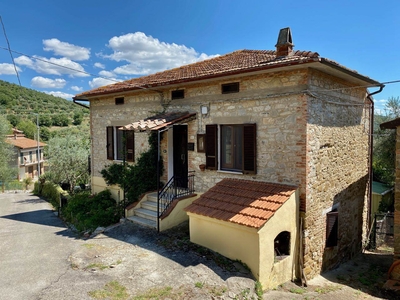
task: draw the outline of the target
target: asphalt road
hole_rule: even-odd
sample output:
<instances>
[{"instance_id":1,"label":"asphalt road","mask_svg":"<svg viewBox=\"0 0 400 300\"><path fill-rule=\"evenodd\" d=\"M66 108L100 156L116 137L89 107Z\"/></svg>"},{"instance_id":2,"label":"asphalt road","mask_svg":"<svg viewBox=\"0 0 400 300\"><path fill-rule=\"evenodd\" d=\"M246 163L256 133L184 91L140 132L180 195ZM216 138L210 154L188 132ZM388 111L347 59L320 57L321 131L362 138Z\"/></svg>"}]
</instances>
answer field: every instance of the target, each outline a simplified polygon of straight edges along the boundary
<instances>
[{"instance_id":1,"label":"asphalt road","mask_svg":"<svg viewBox=\"0 0 400 300\"><path fill-rule=\"evenodd\" d=\"M61 276L69 270L68 257L79 246L80 242L76 240L72 232L66 228L60 219L56 217L48 203L35 196L25 193L7 193L0 196L0 299L8 300L17 299L39 299L38 295L44 290L59 280Z\"/></svg>"}]
</instances>

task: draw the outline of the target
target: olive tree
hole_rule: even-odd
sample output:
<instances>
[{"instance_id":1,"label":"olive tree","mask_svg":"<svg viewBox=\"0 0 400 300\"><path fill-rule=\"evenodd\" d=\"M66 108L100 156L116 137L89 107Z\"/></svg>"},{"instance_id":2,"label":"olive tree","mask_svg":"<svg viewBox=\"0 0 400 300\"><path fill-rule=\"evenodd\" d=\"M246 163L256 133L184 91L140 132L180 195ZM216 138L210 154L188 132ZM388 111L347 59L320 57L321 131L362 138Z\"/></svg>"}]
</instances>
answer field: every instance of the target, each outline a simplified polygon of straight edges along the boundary
<instances>
[{"instance_id":1,"label":"olive tree","mask_svg":"<svg viewBox=\"0 0 400 300\"><path fill-rule=\"evenodd\" d=\"M46 178L48 178L55 183L64 183L68 184L70 188L70 192L73 192L75 186L80 183L86 183L89 177L88 170L89 140L89 138L71 134L66 134L68 135L54 137L49 140L45 149L45 155L47 158L50 172L46 173Z\"/></svg>"},{"instance_id":2,"label":"olive tree","mask_svg":"<svg viewBox=\"0 0 400 300\"><path fill-rule=\"evenodd\" d=\"M14 178L16 174L16 168L12 167L13 154L13 150L12 145L6 142L6 135L10 133L11 125L6 118L0 115L0 174L1 188L4 193L4 186L6 182Z\"/></svg>"}]
</instances>

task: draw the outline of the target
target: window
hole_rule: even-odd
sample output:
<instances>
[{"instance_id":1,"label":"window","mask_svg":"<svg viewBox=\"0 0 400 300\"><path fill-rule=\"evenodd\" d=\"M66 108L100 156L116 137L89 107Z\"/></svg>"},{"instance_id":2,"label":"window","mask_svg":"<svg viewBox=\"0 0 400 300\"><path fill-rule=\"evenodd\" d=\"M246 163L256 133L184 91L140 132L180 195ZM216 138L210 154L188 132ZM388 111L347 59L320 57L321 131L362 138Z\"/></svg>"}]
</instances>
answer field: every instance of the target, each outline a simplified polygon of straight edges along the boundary
<instances>
[{"instance_id":1,"label":"window","mask_svg":"<svg viewBox=\"0 0 400 300\"><path fill-rule=\"evenodd\" d=\"M185 95L184 96L184 91L182 88L181 90L177 90L171 91L171 98L172 100L179 99L183 99Z\"/></svg>"},{"instance_id":2,"label":"window","mask_svg":"<svg viewBox=\"0 0 400 300\"><path fill-rule=\"evenodd\" d=\"M256 174L256 124L235 124L233 125L206 125L206 141L205 145L206 153L206 167L209 169L218 169L227 171L240 172L247 174ZM218 136L219 138L219 148L218 145Z\"/></svg>"},{"instance_id":3,"label":"window","mask_svg":"<svg viewBox=\"0 0 400 300\"><path fill-rule=\"evenodd\" d=\"M284 232L279 233L274 240L274 244L275 260L280 260L284 258L289 255L290 255L290 232L286 231L282 231Z\"/></svg>"},{"instance_id":4,"label":"window","mask_svg":"<svg viewBox=\"0 0 400 300\"><path fill-rule=\"evenodd\" d=\"M115 105L120 105L124 104L124 97L117 97L119 98L115 98Z\"/></svg>"},{"instance_id":5,"label":"window","mask_svg":"<svg viewBox=\"0 0 400 300\"><path fill-rule=\"evenodd\" d=\"M338 213L337 211L333 211L328 213L327 212L326 229L326 247L332 247L337 246L338 242Z\"/></svg>"},{"instance_id":6,"label":"window","mask_svg":"<svg viewBox=\"0 0 400 300\"><path fill-rule=\"evenodd\" d=\"M24 163L24 156L22 152L20 152L20 164L23 165Z\"/></svg>"},{"instance_id":7,"label":"window","mask_svg":"<svg viewBox=\"0 0 400 300\"><path fill-rule=\"evenodd\" d=\"M33 156L31 155L33 155L32 151L29 151L29 162L32 162L33 160Z\"/></svg>"},{"instance_id":8,"label":"window","mask_svg":"<svg viewBox=\"0 0 400 300\"><path fill-rule=\"evenodd\" d=\"M134 131L120 130L119 131L118 127L113 127L111 126L107 128L106 136L107 140L107 159L112 160L123 160L125 154L126 161L134 162Z\"/></svg>"},{"instance_id":9,"label":"window","mask_svg":"<svg viewBox=\"0 0 400 300\"><path fill-rule=\"evenodd\" d=\"M221 90L222 94L232 93L236 93L239 92L239 82L235 82L235 83L222 84L221 86Z\"/></svg>"}]
</instances>

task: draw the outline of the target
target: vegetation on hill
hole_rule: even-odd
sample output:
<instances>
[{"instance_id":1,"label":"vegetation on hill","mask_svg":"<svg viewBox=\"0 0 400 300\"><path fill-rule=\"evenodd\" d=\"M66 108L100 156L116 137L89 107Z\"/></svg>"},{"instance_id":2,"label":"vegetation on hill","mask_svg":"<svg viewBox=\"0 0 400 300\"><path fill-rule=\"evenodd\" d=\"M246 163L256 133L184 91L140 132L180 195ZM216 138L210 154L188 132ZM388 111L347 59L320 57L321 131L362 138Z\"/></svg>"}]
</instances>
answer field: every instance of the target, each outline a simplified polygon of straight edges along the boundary
<instances>
[{"instance_id":1,"label":"vegetation on hill","mask_svg":"<svg viewBox=\"0 0 400 300\"><path fill-rule=\"evenodd\" d=\"M89 110L77 105L70 101L44 93L33 90L0 80L0 114L6 117L12 126L22 130L27 137L33 139L37 131L36 123L39 121L41 140L47 142L51 136L57 135L58 131L56 127L67 127L71 125L79 126L87 121L89 114ZM89 130L86 125L83 131Z\"/></svg>"},{"instance_id":2,"label":"vegetation on hill","mask_svg":"<svg viewBox=\"0 0 400 300\"><path fill-rule=\"evenodd\" d=\"M373 167L374 180L385 183L394 187L395 177L396 147L396 130L382 130L379 126L380 124L394 119L400 117L400 97L390 97L385 105L385 110L383 115L374 115L374 124Z\"/></svg>"}]
</instances>

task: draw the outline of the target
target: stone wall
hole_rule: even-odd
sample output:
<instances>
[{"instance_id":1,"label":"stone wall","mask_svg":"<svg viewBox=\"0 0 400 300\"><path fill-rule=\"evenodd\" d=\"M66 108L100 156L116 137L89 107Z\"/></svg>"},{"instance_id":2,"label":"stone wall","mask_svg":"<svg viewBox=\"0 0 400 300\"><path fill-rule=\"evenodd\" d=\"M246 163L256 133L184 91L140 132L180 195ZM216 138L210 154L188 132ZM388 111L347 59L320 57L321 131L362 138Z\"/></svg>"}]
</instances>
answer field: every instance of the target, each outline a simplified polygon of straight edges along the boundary
<instances>
[{"instance_id":1,"label":"stone wall","mask_svg":"<svg viewBox=\"0 0 400 300\"><path fill-rule=\"evenodd\" d=\"M106 160L106 126L126 125L162 111L163 105L170 111L188 111L197 113L197 119L188 122L188 143L195 143L195 150L188 153L189 171L195 171L195 190L203 193L225 177L284 183L299 186L300 208L304 218L304 228L305 274L310 278L341 261L350 257L360 250L365 227L369 154L369 108L365 101L366 90L353 87L342 80L311 69L291 71L234 77L223 81L214 80L196 84L188 83L165 90L162 97L155 91L136 91L119 95L125 97L125 105L115 105L114 96L91 100L92 160L93 176L99 178L101 169L112 161ZM250 175L212 170L201 171L198 165L205 164L205 153L197 153L197 134L204 134L206 124L237 124L257 123L257 174ZM326 215L333 207L339 210L339 246L332 249L325 249ZM168 178L169 136L167 131L162 133L161 150L165 170L162 179L165 183ZM147 149L147 133L135 133L135 157ZM240 81L240 93L221 94L221 84ZM170 90L185 88L185 99L170 100ZM200 111L201 104L209 107L209 113L203 116Z\"/></svg>"},{"instance_id":2,"label":"stone wall","mask_svg":"<svg viewBox=\"0 0 400 300\"><path fill-rule=\"evenodd\" d=\"M366 89L352 88L345 82L314 70L310 75L310 88L312 92L308 101L307 150L307 188L306 209L304 227L304 255L305 273L308 278L312 278L317 274L360 252L366 235L366 228L369 173L369 144L370 124L369 105L365 101ZM339 212L338 223L338 247L325 248L326 238L326 214L335 209Z\"/></svg>"}]
</instances>

